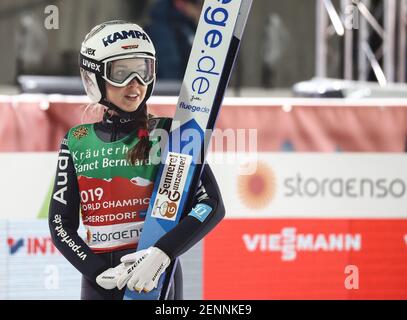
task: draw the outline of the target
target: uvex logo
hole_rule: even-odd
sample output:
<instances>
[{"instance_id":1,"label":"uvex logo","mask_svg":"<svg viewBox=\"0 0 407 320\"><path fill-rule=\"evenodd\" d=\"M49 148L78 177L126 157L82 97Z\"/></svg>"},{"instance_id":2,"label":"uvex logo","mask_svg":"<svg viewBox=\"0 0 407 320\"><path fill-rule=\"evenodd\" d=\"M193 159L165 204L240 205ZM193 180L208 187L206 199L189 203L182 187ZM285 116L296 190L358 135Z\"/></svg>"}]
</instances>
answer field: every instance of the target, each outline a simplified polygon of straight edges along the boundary
<instances>
[{"instance_id":1,"label":"uvex logo","mask_svg":"<svg viewBox=\"0 0 407 320\"><path fill-rule=\"evenodd\" d=\"M82 49L82 53L90 55L95 56L95 53L96 49L94 49L85 47Z\"/></svg>"},{"instance_id":2,"label":"uvex logo","mask_svg":"<svg viewBox=\"0 0 407 320\"><path fill-rule=\"evenodd\" d=\"M82 65L87 68L92 69L90 70L101 72L100 67L101 69L101 65L95 63L87 60L88 59L82 58Z\"/></svg>"}]
</instances>

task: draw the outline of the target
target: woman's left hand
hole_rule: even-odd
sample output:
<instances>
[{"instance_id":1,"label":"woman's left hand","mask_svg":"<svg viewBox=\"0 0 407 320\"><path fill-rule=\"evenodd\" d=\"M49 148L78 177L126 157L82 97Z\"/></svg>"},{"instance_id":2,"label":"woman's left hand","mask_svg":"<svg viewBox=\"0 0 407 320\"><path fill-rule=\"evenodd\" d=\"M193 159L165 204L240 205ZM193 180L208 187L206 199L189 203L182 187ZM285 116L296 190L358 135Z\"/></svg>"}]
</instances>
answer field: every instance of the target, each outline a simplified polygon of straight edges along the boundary
<instances>
[{"instance_id":1,"label":"woman's left hand","mask_svg":"<svg viewBox=\"0 0 407 320\"><path fill-rule=\"evenodd\" d=\"M136 290L140 292L143 290L148 292L157 287L159 279L162 274L169 265L171 261L169 257L160 249L156 247L151 247L147 249L147 255L145 259L131 269L129 266L128 270L131 270L131 274L127 273L119 277L118 281L118 285L119 289L123 287L127 281L127 286L130 290L134 291Z\"/></svg>"}]
</instances>

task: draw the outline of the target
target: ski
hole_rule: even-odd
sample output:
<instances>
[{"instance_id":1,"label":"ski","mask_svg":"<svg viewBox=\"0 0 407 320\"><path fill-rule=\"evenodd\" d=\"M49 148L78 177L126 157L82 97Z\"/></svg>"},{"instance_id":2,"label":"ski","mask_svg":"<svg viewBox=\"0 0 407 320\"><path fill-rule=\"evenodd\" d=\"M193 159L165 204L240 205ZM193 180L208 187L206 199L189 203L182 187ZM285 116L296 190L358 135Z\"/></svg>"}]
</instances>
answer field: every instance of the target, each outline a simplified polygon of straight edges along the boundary
<instances>
[{"instance_id":1,"label":"ski","mask_svg":"<svg viewBox=\"0 0 407 320\"><path fill-rule=\"evenodd\" d=\"M177 225L185 209L192 201L199 181L206 155L211 133L214 128L231 74L251 6L253 0L205 0L200 17L178 100L174 117L169 134L169 139L161 155L161 161L142 232L138 245L137 250L145 249L155 244L157 240ZM124 300L151 300L166 299L171 280L177 261L173 261L159 280L158 287L148 293L132 291L126 288Z\"/></svg>"}]
</instances>

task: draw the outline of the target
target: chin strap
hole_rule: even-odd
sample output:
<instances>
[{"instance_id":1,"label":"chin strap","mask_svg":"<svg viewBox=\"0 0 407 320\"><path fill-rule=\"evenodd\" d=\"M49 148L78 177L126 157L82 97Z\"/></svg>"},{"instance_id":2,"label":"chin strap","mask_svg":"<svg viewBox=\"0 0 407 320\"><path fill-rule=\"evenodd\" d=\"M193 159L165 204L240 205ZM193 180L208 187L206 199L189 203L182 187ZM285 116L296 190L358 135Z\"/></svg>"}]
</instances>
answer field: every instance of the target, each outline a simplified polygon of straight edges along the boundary
<instances>
[{"instance_id":1,"label":"chin strap","mask_svg":"<svg viewBox=\"0 0 407 320\"><path fill-rule=\"evenodd\" d=\"M104 115L104 120L106 120L110 118L109 111L110 110L117 112L119 118L121 123L124 123L136 120L140 118L144 112L145 107L146 109L146 105L145 103L140 105L136 110L132 112L128 112L124 111L114 104L104 99L100 102L100 103L104 105L108 108L105 112Z\"/></svg>"}]
</instances>

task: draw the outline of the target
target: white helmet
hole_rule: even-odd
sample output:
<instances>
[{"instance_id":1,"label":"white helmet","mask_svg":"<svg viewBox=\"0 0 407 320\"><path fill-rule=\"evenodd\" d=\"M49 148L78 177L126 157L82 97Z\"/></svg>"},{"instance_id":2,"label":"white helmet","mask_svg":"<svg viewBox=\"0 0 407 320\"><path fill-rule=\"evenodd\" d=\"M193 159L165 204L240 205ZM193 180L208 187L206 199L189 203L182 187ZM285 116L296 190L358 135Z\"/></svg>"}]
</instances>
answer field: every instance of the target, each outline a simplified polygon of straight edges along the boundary
<instances>
[{"instance_id":1,"label":"white helmet","mask_svg":"<svg viewBox=\"0 0 407 320\"><path fill-rule=\"evenodd\" d=\"M120 20L116 20L103 23L94 27L86 36L82 44L79 60L81 77L87 94L92 101L100 103L117 110L117 106L106 100L106 82L119 87L125 86L136 77L141 84L148 86L145 99L143 100L142 105L151 95L154 87L156 76L156 65L155 48L150 38L140 26L134 23Z\"/></svg>"}]
</instances>

